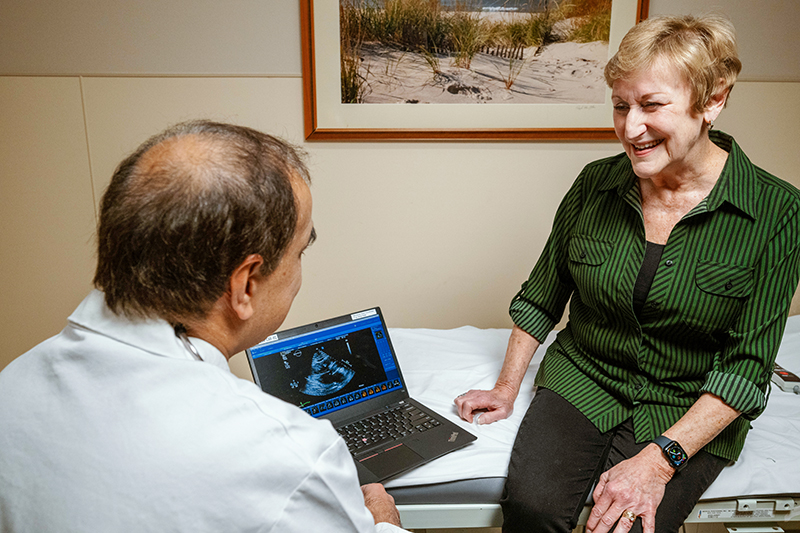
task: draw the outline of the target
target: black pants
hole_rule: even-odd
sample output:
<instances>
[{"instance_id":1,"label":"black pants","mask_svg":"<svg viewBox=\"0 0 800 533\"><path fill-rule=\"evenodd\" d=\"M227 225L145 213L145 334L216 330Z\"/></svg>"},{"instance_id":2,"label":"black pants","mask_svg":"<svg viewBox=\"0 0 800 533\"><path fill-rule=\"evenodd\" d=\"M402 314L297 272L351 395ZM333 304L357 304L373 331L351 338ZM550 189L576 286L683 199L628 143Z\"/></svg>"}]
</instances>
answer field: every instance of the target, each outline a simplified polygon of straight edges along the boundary
<instances>
[{"instance_id":1,"label":"black pants","mask_svg":"<svg viewBox=\"0 0 800 533\"><path fill-rule=\"evenodd\" d=\"M630 420L603 434L583 415L568 402L552 391L539 388L522 422L512 450L507 481L501 501L504 517L503 532L570 533L577 525L578 518L599 476L614 465L635 455L649 443L635 443L632 424ZM664 497L656 513L656 532L661 533L677 532L702 494L717 477L728 461L702 451L694 455L683 469L675 474L667 485ZM642 531L641 519L637 519L630 531L638 533Z\"/></svg>"}]
</instances>

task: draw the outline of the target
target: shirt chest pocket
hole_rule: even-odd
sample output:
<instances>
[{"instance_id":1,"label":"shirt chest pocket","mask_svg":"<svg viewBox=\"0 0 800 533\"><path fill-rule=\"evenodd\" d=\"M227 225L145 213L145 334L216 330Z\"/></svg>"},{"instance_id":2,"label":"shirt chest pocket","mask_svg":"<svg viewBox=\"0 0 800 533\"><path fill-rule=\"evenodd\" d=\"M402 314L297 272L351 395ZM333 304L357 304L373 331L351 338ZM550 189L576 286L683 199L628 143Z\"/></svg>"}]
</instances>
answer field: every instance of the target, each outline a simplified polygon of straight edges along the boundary
<instances>
[{"instance_id":1,"label":"shirt chest pocket","mask_svg":"<svg viewBox=\"0 0 800 533\"><path fill-rule=\"evenodd\" d=\"M708 333L723 331L729 329L737 317L743 302L752 292L755 284L754 275L754 268L749 266L725 264L707 261L699 261L695 267L694 282L697 289L691 311L690 323L694 328Z\"/></svg>"},{"instance_id":2,"label":"shirt chest pocket","mask_svg":"<svg viewBox=\"0 0 800 533\"><path fill-rule=\"evenodd\" d=\"M607 260L610 255L612 247L611 243L599 240L592 237L580 235L574 235L569 242L569 256L570 262L590 266L600 266Z\"/></svg>"},{"instance_id":3,"label":"shirt chest pocket","mask_svg":"<svg viewBox=\"0 0 800 533\"><path fill-rule=\"evenodd\" d=\"M573 235L569 241L568 250L570 275L583 303L599 312L611 299L615 284L609 282L607 271L608 271L613 247L611 243L587 236L581 235Z\"/></svg>"},{"instance_id":4,"label":"shirt chest pocket","mask_svg":"<svg viewBox=\"0 0 800 533\"><path fill-rule=\"evenodd\" d=\"M716 296L731 298L745 298L751 294L754 286L754 267L731 265L704 261L700 261L697 265L695 276L695 281L699 289L705 293Z\"/></svg>"}]
</instances>

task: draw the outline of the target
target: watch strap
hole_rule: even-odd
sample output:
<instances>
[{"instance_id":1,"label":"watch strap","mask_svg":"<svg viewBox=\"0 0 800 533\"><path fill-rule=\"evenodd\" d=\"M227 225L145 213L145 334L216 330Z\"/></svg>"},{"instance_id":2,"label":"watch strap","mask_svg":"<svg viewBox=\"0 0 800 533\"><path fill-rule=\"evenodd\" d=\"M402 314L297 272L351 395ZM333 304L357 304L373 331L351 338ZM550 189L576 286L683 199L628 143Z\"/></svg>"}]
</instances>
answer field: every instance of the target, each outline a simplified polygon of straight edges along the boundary
<instances>
[{"instance_id":1,"label":"watch strap","mask_svg":"<svg viewBox=\"0 0 800 533\"><path fill-rule=\"evenodd\" d=\"M677 471L684 467L688 461L688 456L679 443L663 435L660 435L651 441L661 448L664 455L669 464ZM677 462L670 454L669 450L674 448L678 449L683 459Z\"/></svg>"},{"instance_id":2,"label":"watch strap","mask_svg":"<svg viewBox=\"0 0 800 533\"><path fill-rule=\"evenodd\" d=\"M663 451L669 444L673 442L670 438L663 435L661 435L657 437L651 442L653 442L659 446L662 450Z\"/></svg>"}]
</instances>

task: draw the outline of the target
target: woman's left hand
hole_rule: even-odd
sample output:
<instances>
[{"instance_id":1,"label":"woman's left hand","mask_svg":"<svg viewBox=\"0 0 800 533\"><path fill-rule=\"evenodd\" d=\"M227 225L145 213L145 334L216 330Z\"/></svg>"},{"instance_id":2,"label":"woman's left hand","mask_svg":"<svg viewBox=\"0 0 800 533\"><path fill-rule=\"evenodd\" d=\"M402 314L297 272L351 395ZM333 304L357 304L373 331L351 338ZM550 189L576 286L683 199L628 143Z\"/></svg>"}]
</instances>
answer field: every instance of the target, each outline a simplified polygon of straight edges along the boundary
<instances>
[{"instance_id":1,"label":"woman's left hand","mask_svg":"<svg viewBox=\"0 0 800 533\"><path fill-rule=\"evenodd\" d=\"M634 522L621 516L628 510L641 519L644 533L655 533L655 519L656 511L663 497L667 485L675 471L667 463L660 449L652 443L635 456L616 465L601 475L593 494L594 506L587 521L586 528L587 533L608 533L615 522L620 521L613 533L628 533Z\"/></svg>"}]
</instances>

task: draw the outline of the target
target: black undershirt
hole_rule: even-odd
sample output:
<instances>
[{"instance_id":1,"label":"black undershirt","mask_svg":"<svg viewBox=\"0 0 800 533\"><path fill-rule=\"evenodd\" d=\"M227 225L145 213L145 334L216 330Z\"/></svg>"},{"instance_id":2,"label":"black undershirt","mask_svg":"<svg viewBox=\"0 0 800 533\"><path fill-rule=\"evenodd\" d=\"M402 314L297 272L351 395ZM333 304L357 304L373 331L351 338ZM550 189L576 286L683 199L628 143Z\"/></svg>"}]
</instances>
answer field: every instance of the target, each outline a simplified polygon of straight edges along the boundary
<instances>
[{"instance_id":1,"label":"black undershirt","mask_svg":"<svg viewBox=\"0 0 800 533\"><path fill-rule=\"evenodd\" d=\"M641 313L654 279L665 245L658 244L647 241L645 256L634 287L633 294L633 308L637 318L641 318Z\"/></svg>"}]
</instances>

